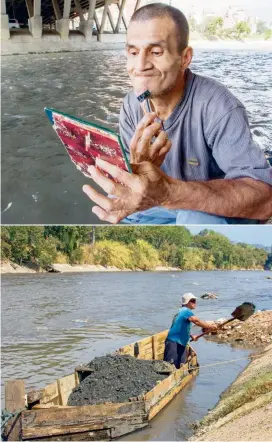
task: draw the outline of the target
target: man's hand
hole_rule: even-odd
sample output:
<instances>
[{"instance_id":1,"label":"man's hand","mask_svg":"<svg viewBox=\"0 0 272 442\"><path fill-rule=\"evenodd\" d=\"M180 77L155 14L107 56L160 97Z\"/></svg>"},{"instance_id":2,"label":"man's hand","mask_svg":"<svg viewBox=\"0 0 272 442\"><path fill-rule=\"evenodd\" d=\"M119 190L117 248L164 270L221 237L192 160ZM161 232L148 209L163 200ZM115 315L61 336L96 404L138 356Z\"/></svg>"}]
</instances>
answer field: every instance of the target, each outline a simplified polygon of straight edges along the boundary
<instances>
[{"instance_id":1,"label":"man's hand","mask_svg":"<svg viewBox=\"0 0 272 442\"><path fill-rule=\"evenodd\" d=\"M172 144L168 137L166 132L162 130L162 126L160 122L155 122L156 114L154 113L147 113L138 124L135 132L130 144L130 160L131 164L137 164L145 161L149 161L158 167L162 165L166 155L169 151ZM153 143L152 141L153 137L157 137Z\"/></svg>"},{"instance_id":2,"label":"man's hand","mask_svg":"<svg viewBox=\"0 0 272 442\"><path fill-rule=\"evenodd\" d=\"M108 194L115 196L110 198L99 193L95 189L88 185L83 186L83 190L91 200L98 204L91 209L100 219L112 223L117 223L124 218L133 213L157 206L162 206L167 203L170 193L170 186L172 179L166 175L158 168L149 162L144 162L133 166L133 173L131 174L111 164L100 159L96 159L96 164L99 168L111 175L115 181L105 176L102 171L93 166L88 168L93 180Z\"/></svg>"},{"instance_id":3,"label":"man's hand","mask_svg":"<svg viewBox=\"0 0 272 442\"><path fill-rule=\"evenodd\" d=\"M195 343L198 339L198 336L196 335L191 335L191 341L195 341Z\"/></svg>"},{"instance_id":4,"label":"man's hand","mask_svg":"<svg viewBox=\"0 0 272 442\"><path fill-rule=\"evenodd\" d=\"M203 332L214 332L218 330L218 325L214 322L207 322L207 327L206 325L204 329L203 327Z\"/></svg>"}]
</instances>

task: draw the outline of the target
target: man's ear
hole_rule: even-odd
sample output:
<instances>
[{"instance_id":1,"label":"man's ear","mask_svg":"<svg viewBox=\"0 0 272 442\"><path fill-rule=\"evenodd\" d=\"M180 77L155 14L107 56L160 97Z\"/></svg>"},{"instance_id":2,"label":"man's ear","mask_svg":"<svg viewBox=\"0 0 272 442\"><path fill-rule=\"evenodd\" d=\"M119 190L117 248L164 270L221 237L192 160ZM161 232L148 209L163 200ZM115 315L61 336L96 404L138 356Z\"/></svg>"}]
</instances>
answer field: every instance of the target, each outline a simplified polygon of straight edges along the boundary
<instances>
[{"instance_id":1,"label":"man's ear","mask_svg":"<svg viewBox=\"0 0 272 442\"><path fill-rule=\"evenodd\" d=\"M193 55L193 51L192 47L188 46L183 50L183 62L182 64L184 69L187 69L189 66L192 60Z\"/></svg>"}]
</instances>

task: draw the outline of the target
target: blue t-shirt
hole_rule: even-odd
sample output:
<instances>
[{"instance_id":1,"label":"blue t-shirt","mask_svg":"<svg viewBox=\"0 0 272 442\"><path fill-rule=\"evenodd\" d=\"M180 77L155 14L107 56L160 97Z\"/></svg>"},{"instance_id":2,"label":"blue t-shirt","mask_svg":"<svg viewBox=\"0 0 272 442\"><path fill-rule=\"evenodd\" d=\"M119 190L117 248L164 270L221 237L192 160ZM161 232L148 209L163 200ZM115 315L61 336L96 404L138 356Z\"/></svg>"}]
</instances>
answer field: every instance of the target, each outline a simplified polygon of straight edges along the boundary
<instances>
[{"instance_id":1,"label":"blue t-shirt","mask_svg":"<svg viewBox=\"0 0 272 442\"><path fill-rule=\"evenodd\" d=\"M191 322L187 319L194 315L192 311L188 308L186 307L182 307L179 312L170 329L167 338L169 340L180 344L184 346L186 346L190 338L191 324Z\"/></svg>"}]
</instances>

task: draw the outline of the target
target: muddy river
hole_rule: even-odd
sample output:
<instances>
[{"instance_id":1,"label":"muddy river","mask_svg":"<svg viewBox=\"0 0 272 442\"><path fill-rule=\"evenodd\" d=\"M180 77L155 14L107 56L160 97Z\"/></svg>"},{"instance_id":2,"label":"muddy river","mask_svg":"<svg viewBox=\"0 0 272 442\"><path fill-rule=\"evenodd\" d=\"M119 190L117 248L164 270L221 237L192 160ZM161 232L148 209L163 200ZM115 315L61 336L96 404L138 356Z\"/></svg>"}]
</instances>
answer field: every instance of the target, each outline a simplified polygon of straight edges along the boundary
<instances>
[{"instance_id":1,"label":"muddy river","mask_svg":"<svg viewBox=\"0 0 272 442\"><path fill-rule=\"evenodd\" d=\"M130 88L125 67L125 57L122 51L90 52L17 55L2 57L2 222L8 224L88 224L101 222L91 213L91 203L81 189L88 181L69 160L64 148L46 118L43 110L45 106L57 109L117 130L119 111L123 98ZM272 105L272 86L271 81L272 57L270 52L236 51L214 51L196 50L191 70L223 82L246 106L253 136L258 144L265 150L271 149L272 129L271 109Z\"/></svg>"},{"instance_id":2,"label":"muddy river","mask_svg":"<svg viewBox=\"0 0 272 442\"><path fill-rule=\"evenodd\" d=\"M218 300L198 300L196 314L203 319L216 319L229 316L236 306L245 301L254 301L258 310L269 309L269 296L271 302L271 281L266 279L264 272L233 271L229 272L213 272L156 273L148 272L134 272L26 275L2 275L2 383L9 378L24 378L28 389L41 387L73 371L75 366L91 360L96 356L101 356L137 339L168 328L179 306L179 300L182 293L191 292L198 296L208 291L218 293ZM149 428L126 437L125 440L183 440L189 437L192 431L189 424L205 415L208 409L213 407L218 400L220 394L236 377L248 362L249 350L200 340L193 345L198 354L201 367L199 375L153 420ZM224 365L204 366L234 359L240 359Z\"/></svg>"}]
</instances>

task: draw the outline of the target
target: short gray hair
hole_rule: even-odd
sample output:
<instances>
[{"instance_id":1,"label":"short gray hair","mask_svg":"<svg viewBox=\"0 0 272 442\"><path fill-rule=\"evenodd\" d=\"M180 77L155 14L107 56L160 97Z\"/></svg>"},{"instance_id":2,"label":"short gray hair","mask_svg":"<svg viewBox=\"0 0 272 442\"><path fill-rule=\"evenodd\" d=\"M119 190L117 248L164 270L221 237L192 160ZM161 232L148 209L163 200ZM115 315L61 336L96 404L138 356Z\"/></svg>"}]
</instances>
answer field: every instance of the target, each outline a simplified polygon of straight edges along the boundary
<instances>
[{"instance_id":1,"label":"short gray hair","mask_svg":"<svg viewBox=\"0 0 272 442\"><path fill-rule=\"evenodd\" d=\"M174 7L161 3L153 3L142 7L135 11L131 18L131 22L145 21L150 20L157 18L168 17L173 21L176 27L177 34L178 40L178 50L180 53L188 46L189 34L189 27L188 22L184 14L178 9Z\"/></svg>"}]
</instances>

